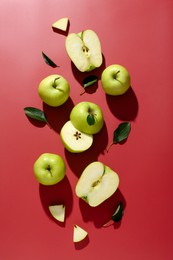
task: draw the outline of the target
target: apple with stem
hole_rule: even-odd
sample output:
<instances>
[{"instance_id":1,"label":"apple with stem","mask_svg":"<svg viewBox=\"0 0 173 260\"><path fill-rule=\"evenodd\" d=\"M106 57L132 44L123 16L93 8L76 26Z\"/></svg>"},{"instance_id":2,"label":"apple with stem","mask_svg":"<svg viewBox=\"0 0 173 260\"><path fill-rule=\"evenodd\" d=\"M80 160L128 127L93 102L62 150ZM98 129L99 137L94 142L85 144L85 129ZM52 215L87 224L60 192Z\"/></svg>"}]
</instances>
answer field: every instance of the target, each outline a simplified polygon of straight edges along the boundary
<instances>
[{"instance_id":1,"label":"apple with stem","mask_svg":"<svg viewBox=\"0 0 173 260\"><path fill-rule=\"evenodd\" d=\"M63 126L60 132L60 136L61 140L64 145L64 146L69 152L76 153L80 153L90 148L93 142L93 135L87 134L84 133L79 131L79 130L74 127L71 121L67 121Z\"/></svg>"},{"instance_id":2,"label":"apple with stem","mask_svg":"<svg viewBox=\"0 0 173 260\"><path fill-rule=\"evenodd\" d=\"M43 102L49 105L49 106L56 107L60 106L66 102L69 97L70 93L70 87L68 82L65 78L60 75L56 74L52 74L54 75L50 75L42 80L39 85L38 89L38 93Z\"/></svg>"},{"instance_id":3,"label":"apple with stem","mask_svg":"<svg viewBox=\"0 0 173 260\"><path fill-rule=\"evenodd\" d=\"M86 238L88 234L88 232L79 226L75 224L73 228L73 241L74 243L79 242Z\"/></svg>"},{"instance_id":4,"label":"apple with stem","mask_svg":"<svg viewBox=\"0 0 173 260\"><path fill-rule=\"evenodd\" d=\"M72 33L67 36L65 45L68 55L78 70L82 72L91 71L96 68L100 67L103 61L102 53L101 48L101 44L99 39L96 33L92 30L88 29L81 32L77 34L76 33Z\"/></svg>"},{"instance_id":5,"label":"apple with stem","mask_svg":"<svg viewBox=\"0 0 173 260\"><path fill-rule=\"evenodd\" d=\"M82 173L76 185L75 192L77 196L78 197L82 199L92 207L95 207L99 205L113 195L117 189L119 185L119 177L117 173L107 166L102 163L98 161L94 161L87 166Z\"/></svg>"},{"instance_id":6,"label":"apple with stem","mask_svg":"<svg viewBox=\"0 0 173 260\"><path fill-rule=\"evenodd\" d=\"M35 162L33 168L35 177L39 183L43 184L44 185L52 185L56 184L62 180L65 176L66 172L66 166L64 161L62 157L58 155L51 153L44 153L40 155Z\"/></svg>"},{"instance_id":7,"label":"apple with stem","mask_svg":"<svg viewBox=\"0 0 173 260\"><path fill-rule=\"evenodd\" d=\"M101 76L101 81L102 87L106 94L114 96L121 95L125 93L129 88L131 83L130 75L128 71L124 66L118 64L114 64L105 68Z\"/></svg>"},{"instance_id":8,"label":"apple with stem","mask_svg":"<svg viewBox=\"0 0 173 260\"><path fill-rule=\"evenodd\" d=\"M97 133L102 129L104 122L103 114L101 109L97 104L90 102L83 101L75 105L71 111L70 115L70 119L75 128L84 133L89 134L95 134Z\"/></svg>"}]
</instances>

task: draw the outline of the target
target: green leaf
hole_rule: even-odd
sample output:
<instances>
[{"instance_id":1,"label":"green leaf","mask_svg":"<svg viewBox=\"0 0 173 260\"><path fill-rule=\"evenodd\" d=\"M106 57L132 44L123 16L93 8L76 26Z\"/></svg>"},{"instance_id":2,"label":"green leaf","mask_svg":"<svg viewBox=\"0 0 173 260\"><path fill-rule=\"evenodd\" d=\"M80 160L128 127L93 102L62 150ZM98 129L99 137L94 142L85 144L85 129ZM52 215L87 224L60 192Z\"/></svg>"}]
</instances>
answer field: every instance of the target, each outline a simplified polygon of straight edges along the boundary
<instances>
[{"instance_id":1,"label":"green leaf","mask_svg":"<svg viewBox=\"0 0 173 260\"><path fill-rule=\"evenodd\" d=\"M43 111L39 109L32 107L25 107L24 110L25 114L29 117L37 120L40 121L47 123L47 120Z\"/></svg>"},{"instance_id":2,"label":"green leaf","mask_svg":"<svg viewBox=\"0 0 173 260\"><path fill-rule=\"evenodd\" d=\"M45 63L54 68L59 67L59 66L54 63L43 51L42 54L43 58L45 62Z\"/></svg>"},{"instance_id":3,"label":"green leaf","mask_svg":"<svg viewBox=\"0 0 173 260\"><path fill-rule=\"evenodd\" d=\"M95 124L95 119L94 115L90 113L87 117L87 122L90 126Z\"/></svg>"},{"instance_id":4,"label":"green leaf","mask_svg":"<svg viewBox=\"0 0 173 260\"><path fill-rule=\"evenodd\" d=\"M85 89L90 86L97 82L98 81L98 77L95 75L89 75L91 76L87 76L86 79L85 77L82 83L84 89L82 93L80 95L84 94L85 93Z\"/></svg>"},{"instance_id":5,"label":"green leaf","mask_svg":"<svg viewBox=\"0 0 173 260\"><path fill-rule=\"evenodd\" d=\"M119 143L128 138L129 135L131 130L131 126L130 122L122 122L124 123L120 123L118 127L116 129L113 134L113 141L109 147L108 147L107 151L109 151L110 147L114 144L115 144Z\"/></svg>"},{"instance_id":6,"label":"green leaf","mask_svg":"<svg viewBox=\"0 0 173 260\"><path fill-rule=\"evenodd\" d=\"M111 218L114 222L118 222L122 219L124 212L124 207L122 202L120 202L116 210L112 216Z\"/></svg>"}]
</instances>

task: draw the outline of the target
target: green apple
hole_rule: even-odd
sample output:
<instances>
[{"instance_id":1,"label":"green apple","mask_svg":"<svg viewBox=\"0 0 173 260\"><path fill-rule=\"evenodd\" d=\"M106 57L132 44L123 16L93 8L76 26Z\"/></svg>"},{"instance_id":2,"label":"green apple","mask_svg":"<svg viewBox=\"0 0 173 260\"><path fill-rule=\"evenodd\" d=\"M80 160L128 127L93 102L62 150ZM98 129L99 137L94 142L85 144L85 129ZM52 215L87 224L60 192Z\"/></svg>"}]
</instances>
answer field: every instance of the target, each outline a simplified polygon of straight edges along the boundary
<instances>
[{"instance_id":1,"label":"green apple","mask_svg":"<svg viewBox=\"0 0 173 260\"><path fill-rule=\"evenodd\" d=\"M67 121L63 126L60 132L60 137L62 141L62 142L67 150L73 153L79 153L84 151L90 148L93 142L93 135L86 134L77 130L73 125L71 121Z\"/></svg>"},{"instance_id":2,"label":"green apple","mask_svg":"<svg viewBox=\"0 0 173 260\"><path fill-rule=\"evenodd\" d=\"M68 26L68 23L69 21L67 17L63 17L65 18L62 18L53 23L52 26L54 28L62 31L66 31Z\"/></svg>"},{"instance_id":3,"label":"green apple","mask_svg":"<svg viewBox=\"0 0 173 260\"><path fill-rule=\"evenodd\" d=\"M119 185L119 177L117 173L107 166L102 163L98 161L96 161L91 163L84 169L76 185L75 192L77 196L87 202L90 206L95 207L99 205L113 195L114 193L117 189Z\"/></svg>"},{"instance_id":4,"label":"green apple","mask_svg":"<svg viewBox=\"0 0 173 260\"><path fill-rule=\"evenodd\" d=\"M73 228L73 241L74 243L79 242L86 238L86 237L88 234L88 232L79 226L75 224Z\"/></svg>"},{"instance_id":5,"label":"green apple","mask_svg":"<svg viewBox=\"0 0 173 260\"><path fill-rule=\"evenodd\" d=\"M131 83L130 80L130 75L127 69L124 67L118 64L114 64L105 68L101 76L101 82L103 89L104 90L106 94L115 96L124 94L129 88Z\"/></svg>"},{"instance_id":6,"label":"green apple","mask_svg":"<svg viewBox=\"0 0 173 260\"><path fill-rule=\"evenodd\" d=\"M59 204L61 205L53 205L49 206L49 210L52 216L57 220L61 222L64 222L65 218L65 205L63 204Z\"/></svg>"},{"instance_id":7,"label":"green apple","mask_svg":"<svg viewBox=\"0 0 173 260\"><path fill-rule=\"evenodd\" d=\"M57 107L65 103L69 97L70 91L70 87L68 81L63 77L60 75L54 74L48 76L41 81L38 88L38 93L43 102L53 107Z\"/></svg>"},{"instance_id":8,"label":"green apple","mask_svg":"<svg viewBox=\"0 0 173 260\"><path fill-rule=\"evenodd\" d=\"M82 72L91 71L96 68L100 67L103 61L102 53L101 48L101 44L99 39L96 33L92 30L88 29L81 32L77 34L76 33L72 33L67 36L65 45L67 53L71 60L77 68L78 70Z\"/></svg>"},{"instance_id":9,"label":"green apple","mask_svg":"<svg viewBox=\"0 0 173 260\"><path fill-rule=\"evenodd\" d=\"M75 105L71 111L70 115L70 119L75 128L76 128L81 132L88 134L95 134L99 132L102 129L104 122L103 114L101 109L97 104L90 102L83 101Z\"/></svg>"},{"instance_id":10,"label":"green apple","mask_svg":"<svg viewBox=\"0 0 173 260\"><path fill-rule=\"evenodd\" d=\"M39 183L43 184L44 185L53 185L61 181L65 176L66 170L66 166L64 161L62 157L58 155L50 153L42 153L35 162L33 168L35 177Z\"/></svg>"}]
</instances>

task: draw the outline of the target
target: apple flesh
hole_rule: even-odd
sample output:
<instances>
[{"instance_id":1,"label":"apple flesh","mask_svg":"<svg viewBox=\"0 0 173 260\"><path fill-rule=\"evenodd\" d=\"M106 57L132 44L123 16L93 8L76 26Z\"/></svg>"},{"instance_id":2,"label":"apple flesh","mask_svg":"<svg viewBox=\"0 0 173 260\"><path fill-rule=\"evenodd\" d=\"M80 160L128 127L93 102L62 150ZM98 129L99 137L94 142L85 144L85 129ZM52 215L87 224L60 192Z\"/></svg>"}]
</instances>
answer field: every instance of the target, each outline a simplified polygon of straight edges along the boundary
<instances>
[{"instance_id":1,"label":"apple flesh","mask_svg":"<svg viewBox=\"0 0 173 260\"><path fill-rule=\"evenodd\" d=\"M117 173L115 172L110 168L102 163L98 161L95 161L90 164L85 168L80 177L76 185L75 192L77 196L78 197L82 199L90 205L90 206L95 207L99 205L113 195L114 193L117 189L119 185L119 177Z\"/></svg>"},{"instance_id":2,"label":"apple flesh","mask_svg":"<svg viewBox=\"0 0 173 260\"><path fill-rule=\"evenodd\" d=\"M35 177L39 183L40 183L44 185L53 185L59 182L65 177L66 171L66 166L64 161L62 157L58 155L50 153L42 153L35 162L33 168Z\"/></svg>"},{"instance_id":3,"label":"apple flesh","mask_svg":"<svg viewBox=\"0 0 173 260\"><path fill-rule=\"evenodd\" d=\"M49 210L52 216L57 220L61 222L64 222L65 218L65 205L61 204L62 205L53 205L49 206Z\"/></svg>"},{"instance_id":4,"label":"apple flesh","mask_svg":"<svg viewBox=\"0 0 173 260\"><path fill-rule=\"evenodd\" d=\"M65 18L62 18L53 23L52 26L54 28L65 32L67 30L68 24L69 21L67 17L63 17Z\"/></svg>"},{"instance_id":5,"label":"apple flesh","mask_svg":"<svg viewBox=\"0 0 173 260\"><path fill-rule=\"evenodd\" d=\"M124 94L129 88L131 83L130 76L130 75L127 69L121 65L117 64L113 64L104 69L101 76L101 82L103 89L104 90L106 94L115 96Z\"/></svg>"},{"instance_id":6,"label":"apple flesh","mask_svg":"<svg viewBox=\"0 0 173 260\"><path fill-rule=\"evenodd\" d=\"M103 114L101 108L96 104L91 102L87 102L83 101L85 102L81 102L74 106L70 114L70 119L75 128L84 133L89 134L95 134L99 132L102 129L104 122ZM93 122L92 124L89 123L88 118L88 117L92 117L94 121Z\"/></svg>"},{"instance_id":7,"label":"apple flesh","mask_svg":"<svg viewBox=\"0 0 173 260\"><path fill-rule=\"evenodd\" d=\"M67 53L71 60L80 72L92 71L92 70L101 66L103 60L100 41L96 33L92 30L88 29L81 32L77 34L73 33L69 34L66 39L66 43L65 44Z\"/></svg>"},{"instance_id":8,"label":"apple flesh","mask_svg":"<svg viewBox=\"0 0 173 260\"><path fill-rule=\"evenodd\" d=\"M85 151L90 148L93 142L93 135L86 134L77 130L70 121L67 121L63 126L60 133L60 137L62 141L62 142L67 150L73 153L79 153Z\"/></svg>"},{"instance_id":9,"label":"apple flesh","mask_svg":"<svg viewBox=\"0 0 173 260\"><path fill-rule=\"evenodd\" d=\"M53 107L57 107L65 103L69 97L70 91L70 87L68 82L65 78L60 75L56 74L52 74L54 75L50 75L42 80L39 85L38 89L38 93L43 102Z\"/></svg>"},{"instance_id":10,"label":"apple flesh","mask_svg":"<svg viewBox=\"0 0 173 260\"><path fill-rule=\"evenodd\" d=\"M88 234L88 232L79 226L75 224L73 230L73 241L74 243L79 242L86 238L86 237Z\"/></svg>"}]
</instances>

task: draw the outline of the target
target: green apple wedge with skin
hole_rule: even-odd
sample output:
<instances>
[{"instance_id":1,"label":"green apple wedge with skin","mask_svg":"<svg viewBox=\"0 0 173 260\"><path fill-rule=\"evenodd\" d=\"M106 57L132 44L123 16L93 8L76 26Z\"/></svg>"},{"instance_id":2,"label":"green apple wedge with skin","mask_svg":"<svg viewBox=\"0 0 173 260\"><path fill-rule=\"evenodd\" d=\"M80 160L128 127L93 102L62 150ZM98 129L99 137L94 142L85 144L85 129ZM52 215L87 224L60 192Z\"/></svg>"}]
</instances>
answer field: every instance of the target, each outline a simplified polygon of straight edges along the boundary
<instances>
[{"instance_id":1,"label":"green apple wedge with skin","mask_svg":"<svg viewBox=\"0 0 173 260\"><path fill-rule=\"evenodd\" d=\"M35 177L39 183L40 183L44 185L52 185L56 184L62 180L65 176L66 172L66 166L64 161L62 157L58 155L51 153L42 153L35 162L33 168Z\"/></svg>"},{"instance_id":2,"label":"green apple wedge with skin","mask_svg":"<svg viewBox=\"0 0 173 260\"><path fill-rule=\"evenodd\" d=\"M124 94L129 88L131 83L130 75L127 69L121 65L117 64L113 64L105 68L101 76L101 81L102 87L106 94L115 96Z\"/></svg>"},{"instance_id":3,"label":"green apple wedge with skin","mask_svg":"<svg viewBox=\"0 0 173 260\"><path fill-rule=\"evenodd\" d=\"M41 81L38 87L38 93L43 102L50 106L55 107L56 107L60 106L66 102L69 97L70 93L70 87L68 82L65 78L60 75L56 74L54 74L48 76Z\"/></svg>"},{"instance_id":4,"label":"green apple wedge with skin","mask_svg":"<svg viewBox=\"0 0 173 260\"><path fill-rule=\"evenodd\" d=\"M73 241L74 243L79 242L86 238L88 234L88 232L79 226L75 224L73 228Z\"/></svg>"},{"instance_id":5,"label":"green apple wedge with skin","mask_svg":"<svg viewBox=\"0 0 173 260\"><path fill-rule=\"evenodd\" d=\"M117 173L107 166L102 163L98 161L96 161L91 163L84 169L76 185L75 192L77 196L78 197L82 199L92 207L95 207L99 205L113 195L117 189L119 185L119 177Z\"/></svg>"},{"instance_id":6,"label":"green apple wedge with skin","mask_svg":"<svg viewBox=\"0 0 173 260\"><path fill-rule=\"evenodd\" d=\"M91 102L83 101L75 105L71 111L70 115L70 119L75 128L76 128L80 131L87 134L95 134L97 133L102 129L104 122L103 114L101 108L96 104Z\"/></svg>"},{"instance_id":7,"label":"green apple wedge with skin","mask_svg":"<svg viewBox=\"0 0 173 260\"><path fill-rule=\"evenodd\" d=\"M100 67L103 61L101 46L101 44L97 34L92 30L88 29L81 32L77 34L76 33L72 33L67 36L65 45L68 55L78 70L82 72L91 71L96 68Z\"/></svg>"},{"instance_id":8,"label":"green apple wedge with skin","mask_svg":"<svg viewBox=\"0 0 173 260\"><path fill-rule=\"evenodd\" d=\"M60 132L60 137L65 148L70 152L75 153L79 153L85 151L90 148L93 142L93 135L86 134L82 132L81 132L74 127L71 121L67 121L63 126Z\"/></svg>"},{"instance_id":9,"label":"green apple wedge with skin","mask_svg":"<svg viewBox=\"0 0 173 260\"><path fill-rule=\"evenodd\" d=\"M49 210L52 216L57 220L61 222L64 222L65 218L65 205L63 204L59 204L61 205L53 205L49 206Z\"/></svg>"}]
</instances>

